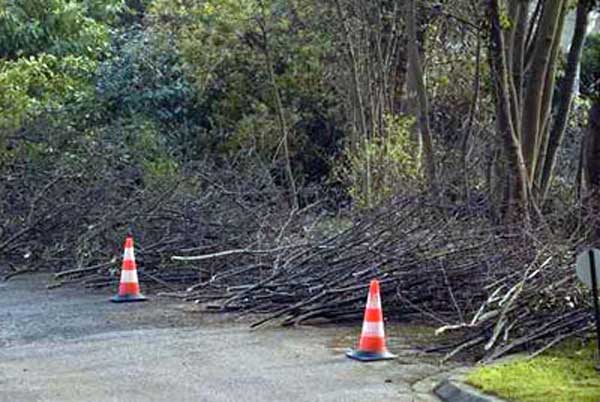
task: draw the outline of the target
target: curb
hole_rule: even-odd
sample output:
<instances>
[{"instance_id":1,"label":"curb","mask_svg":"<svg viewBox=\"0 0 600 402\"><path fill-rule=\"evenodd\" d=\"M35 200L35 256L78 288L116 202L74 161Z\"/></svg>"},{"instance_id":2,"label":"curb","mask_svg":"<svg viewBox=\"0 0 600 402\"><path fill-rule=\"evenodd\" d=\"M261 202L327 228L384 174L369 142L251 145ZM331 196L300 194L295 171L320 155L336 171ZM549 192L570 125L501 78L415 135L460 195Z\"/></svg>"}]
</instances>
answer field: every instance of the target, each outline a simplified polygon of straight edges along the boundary
<instances>
[{"instance_id":1,"label":"curb","mask_svg":"<svg viewBox=\"0 0 600 402\"><path fill-rule=\"evenodd\" d=\"M445 402L503 402L501 399L485 394L472 387L461 382L450 379L448 379L441 382L433 391L435 395Z\"/></svg>"}]
</instances>

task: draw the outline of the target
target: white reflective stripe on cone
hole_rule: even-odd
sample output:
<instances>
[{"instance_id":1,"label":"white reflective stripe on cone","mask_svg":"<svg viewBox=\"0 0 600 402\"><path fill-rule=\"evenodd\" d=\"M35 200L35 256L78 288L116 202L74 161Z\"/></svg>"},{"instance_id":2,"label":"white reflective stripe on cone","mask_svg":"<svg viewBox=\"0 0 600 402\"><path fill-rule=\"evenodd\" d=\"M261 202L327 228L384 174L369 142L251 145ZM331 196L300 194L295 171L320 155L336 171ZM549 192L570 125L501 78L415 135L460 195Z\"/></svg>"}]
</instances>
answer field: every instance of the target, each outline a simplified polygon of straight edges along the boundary
<instances>
[{"instance_id":1,"label":"white reflective stripe on cone","mask_svg":"<svg viewBox=\"0 0 600 402\"><path fill-rule=\"evenodd\" d=\"M367 308L372 309L381 309L381 300L379 294L371 296L368 301Z\"/></svg>"},{"instance_id":2,"label":"white reflective stripe on cone","mask_svg":"<svg viewBox=\"0 0 600 402\"><path fill-rule=\"evenodd\" d=\"M124 253L124 260L134 260L134 249L132 248L125 248Z\"/></svg>"},{"instance_id":3,"label":"white reflective stripe on cone","mask_svg":"<svg viewBox=\"0 0 600 402\"><path fill-rule=\"evenodd\" d=\"M365 336L378 336L383 337L384 335L384 326L383 322L374 322L364 321L363 324L362 331L362 335Z\"/></svg>"},{"instance_id":4,"label":"white reflective stripe on cone","mask_svg":"<svg viewBox=\"0 0 600 402\"><path fill-rule=\"evenodd\" d=\"M137 271L135 270L122 270L121 273L121 283L136 283L138 282Z\"/></svg>"}]
</instances>

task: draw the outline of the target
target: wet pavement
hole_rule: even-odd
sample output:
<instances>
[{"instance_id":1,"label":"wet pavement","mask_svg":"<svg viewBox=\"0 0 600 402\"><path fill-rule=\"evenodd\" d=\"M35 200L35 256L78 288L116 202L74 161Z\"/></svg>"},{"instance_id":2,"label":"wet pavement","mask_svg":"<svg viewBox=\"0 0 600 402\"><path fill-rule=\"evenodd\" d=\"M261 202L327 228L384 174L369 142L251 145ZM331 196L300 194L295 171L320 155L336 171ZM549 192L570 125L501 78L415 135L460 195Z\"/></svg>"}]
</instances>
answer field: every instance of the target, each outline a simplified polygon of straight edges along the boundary
<instances>
[{"instance_id":1,"label":"wet pavement","mask_svg":"<svg viewBox=\"0 0 600 402\"><path fill-rule=\"evenodd\" d=\"M16 278L0 285L0 402L55 401L274 401L436 401L430 393L427 380L449 369L437 365L434 359L421 356L403 342L402 327L387 327L389 348L400 356L397 360L367 364L345 358L344 349L356 342L361 327L317 327L249 329L247 325L219 315L198 313L195 305L157 297L146 303L115 304L107 302L111 293L74 288L47 290L45 278L38 276Z\"/></svg>"}]
</instances>

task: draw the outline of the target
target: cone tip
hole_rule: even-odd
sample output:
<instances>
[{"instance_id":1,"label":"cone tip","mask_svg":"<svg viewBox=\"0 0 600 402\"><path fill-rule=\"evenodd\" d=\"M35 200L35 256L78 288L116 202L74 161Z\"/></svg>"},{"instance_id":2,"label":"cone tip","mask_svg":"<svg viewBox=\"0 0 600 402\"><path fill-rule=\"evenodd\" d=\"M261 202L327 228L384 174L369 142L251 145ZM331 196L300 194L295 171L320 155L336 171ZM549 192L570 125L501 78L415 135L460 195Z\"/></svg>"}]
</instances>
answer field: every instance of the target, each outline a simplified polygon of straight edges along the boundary
<instances>
[{"instance_id":1,"label":"cone tip","mask_svg":"<svg viewBox=\"0 0 600 402\"><path fill-rule=\"evenodd\" d=\"M133 236L132 236L128 234L125 240L124 248L132 248L133 246Z\"/></svg>"}]
</instances>

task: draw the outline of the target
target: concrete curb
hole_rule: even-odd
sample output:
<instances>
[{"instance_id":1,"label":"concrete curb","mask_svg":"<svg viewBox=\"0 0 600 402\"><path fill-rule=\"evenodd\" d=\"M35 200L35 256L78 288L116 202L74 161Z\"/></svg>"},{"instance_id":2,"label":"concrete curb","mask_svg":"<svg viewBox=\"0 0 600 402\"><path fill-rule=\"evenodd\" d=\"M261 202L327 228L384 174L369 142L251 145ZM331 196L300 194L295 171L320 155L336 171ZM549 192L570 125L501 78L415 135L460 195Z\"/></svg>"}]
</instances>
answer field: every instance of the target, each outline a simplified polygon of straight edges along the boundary
<instances>
[{"instance_id":1,"label":"concrete curb","mask_svg":"<svg viewBox=\"0 0 600 402\"><path fill-rule=\"evenodd\" d=\"M435 395L445 402L504 402L500 399L489 395L484 394L478 390L455 379L448 379L441 382L433 391Z\"/></svg>"}]
</instances>

